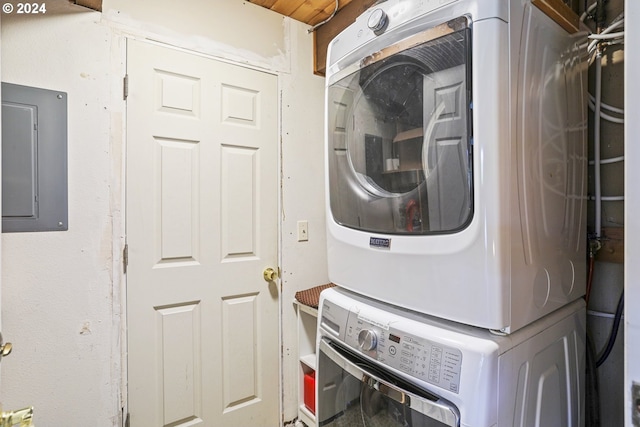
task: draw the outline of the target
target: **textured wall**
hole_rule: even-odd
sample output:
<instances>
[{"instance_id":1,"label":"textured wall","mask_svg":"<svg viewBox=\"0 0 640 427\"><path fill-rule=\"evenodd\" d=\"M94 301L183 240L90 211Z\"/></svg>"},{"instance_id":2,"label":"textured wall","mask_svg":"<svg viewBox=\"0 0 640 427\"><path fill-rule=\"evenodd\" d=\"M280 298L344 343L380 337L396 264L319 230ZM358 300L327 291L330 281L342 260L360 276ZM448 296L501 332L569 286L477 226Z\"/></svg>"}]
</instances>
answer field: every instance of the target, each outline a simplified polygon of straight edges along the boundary
<instances>
[{"instance_id":1,"label":"textured wall","mask_svg":"<svg viewBox=\"0 0 640 427\"><path fill-rule=\"evenodd\" d=\"M29 405L35 405L38 424L44 427L58 425L60 416L71 417L68 425L112 426L117 424L120 407L120 294L114 280L113 263L114 222L111 187L118 184L113 173L119 169L119 159L112 156L110 122L121 114L111 103L110 85L112 77L110 69L111 36L109 29L99 23L98 12L38 16L4 16L2 23L2 81L62 91L68 93L68 164L69 230L64 232L6 233L2 235L2 300L3 334L14 343L14 352L2 363L2 398L5 409L17 409Z\"/></svg>"},{"instance_id":2,"label":"textured wall","mask_svg":"<svg viewBox=\"0 0 640 427\"><path fill-rule=\"evenodd\" d=\"M121 409L126 399L126 331L125 307L126 279L122 274L121 255L124 239L124 103L122 99L122 78L125 72L126 37L146 38L278 73L280 91L281 165L281 207L282 309L284 420L296 417L298 371L296 317L292 304L295 291L326 282L326 252L324 236L323 145L323 79L312 75L312 36L306 33L307 26L246 2L231 0L180 2L166 0L144 1L103 0L104 14L69 5L66 0L47 1L50 13L41 17L2 16L2 81L68 92L69 101L69 232L2 234L2 305L3 334L14 343L14 354L2 362L2 403L6 410L32 405L36 407L36 424L41 427L66 425L100 427L121 426ZM309 242L297 243L294 231L298 219L309 221Z\"/></svg>"}]
</instances>

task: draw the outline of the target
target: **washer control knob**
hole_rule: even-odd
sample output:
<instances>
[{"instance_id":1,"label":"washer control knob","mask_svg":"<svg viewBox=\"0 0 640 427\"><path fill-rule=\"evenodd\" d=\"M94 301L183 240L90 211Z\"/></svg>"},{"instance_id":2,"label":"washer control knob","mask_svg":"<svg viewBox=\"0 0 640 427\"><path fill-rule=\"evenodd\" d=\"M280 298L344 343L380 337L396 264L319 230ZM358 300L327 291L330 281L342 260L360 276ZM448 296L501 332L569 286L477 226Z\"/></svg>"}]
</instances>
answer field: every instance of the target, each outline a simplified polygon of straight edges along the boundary
<instances>
[{"instance_id":1,"label":"washer control knob","mask_svg":"<svg viewBox=\"0 0 640 427\"><path fill-rule=\"evenodd\" d=\"M368 19L367 25L372 31L376 32L380 31L384 29L387 23L387 15L383 10L378 8L373 11L370 15Z\"/></svg>"},{"instance_id":2,"label":"washer control knob","mask_svg":"<svg viewBox=\"0 0 640 427\"><path fill-rule=\"evenodd\" d=\"M367 329L364 329L359 332L358 339L358 343L362 351L370 351L375 349L377 345L377 336L375 331Z\"/></svg>"}]
</instances>

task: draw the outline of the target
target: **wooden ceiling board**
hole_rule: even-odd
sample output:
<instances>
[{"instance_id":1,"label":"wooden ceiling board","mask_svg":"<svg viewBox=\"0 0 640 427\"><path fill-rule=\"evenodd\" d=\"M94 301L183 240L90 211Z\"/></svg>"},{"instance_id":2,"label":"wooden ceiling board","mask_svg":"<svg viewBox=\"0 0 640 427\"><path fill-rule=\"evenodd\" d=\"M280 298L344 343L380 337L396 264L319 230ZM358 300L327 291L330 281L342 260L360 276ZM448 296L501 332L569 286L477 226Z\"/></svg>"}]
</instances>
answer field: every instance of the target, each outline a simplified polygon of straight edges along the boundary
<instances>
[{"instance_id":1,"label":"wooden ceiling board","mask_svg":"<svg viewBox=\"0 0 640 427\"><path fill-rule=\"evenodd\" d=\"M314 25L326 19L334 13L336 0L247 0L251 3L264 7L291 18L310 25ZM354 0L339 0L338 7L338 11L353 1Z\"/></svg>"},{"instance_id":2,"label":"wooden ceiling board","mask_svg":"<svg viewBox=\"0 0 640 427\"><path fill-rule=\"evenodd\" d=\"M315 17L306 23L311 25L315 25L320 22L327 19L334 13L335 9L335 2L336 1L332 0L327 3L327 5L323 11L323 14L319 15L319 17ZM340 10L353 1L351 0L339 0L338 10Z\"/></svg>"},{"instance_id":3,"label":"wooden ceiling board","mask_svg":"<svg viewBox=\"0 0 640 427\"><path fill-rule=\"evenodd\" d=\"M299 8L303 1L299 0L277 0L270 9L281 14L286 16L290 16Z\"/></svg>"},{"instance_id":4,"label":"wooden ceiling board","mask_svg":"<svg viewBox=\"0 0 640 427\"><path fill-rule=\"evenodd\" d=\"M328 2L325 0L326 6L315 15L313 16L304 17L296 18L292 16L292 18L297 19L312 26L313 26L329 18L334 12L336 7L335 4L335 0L331 0ZM339 7L342 7L352 0L341 0L339 3Z\"/></svg>"},{"instance_id":5,"label":"wooden ceiling board","mask_svg":"<svg viewBox=\"0 0 640 427\"><path fill-rule=\"evenodd\" d=\"M290 16L291 18L302 22L309 23L313 18L325 13L324 8L320 8L321 4L308 1L301 4Z\"/></svg>"},{"instance_id":6,"label":"wooden ceiling board","mask_svg":"<svg viewBox=\"0 0 640 427\"><path fill-rule=\"evenodd\" d=\"M263 7L268 8L270 9L277 0L249 0L249 2Z\"/></svg>"}]
</instances>

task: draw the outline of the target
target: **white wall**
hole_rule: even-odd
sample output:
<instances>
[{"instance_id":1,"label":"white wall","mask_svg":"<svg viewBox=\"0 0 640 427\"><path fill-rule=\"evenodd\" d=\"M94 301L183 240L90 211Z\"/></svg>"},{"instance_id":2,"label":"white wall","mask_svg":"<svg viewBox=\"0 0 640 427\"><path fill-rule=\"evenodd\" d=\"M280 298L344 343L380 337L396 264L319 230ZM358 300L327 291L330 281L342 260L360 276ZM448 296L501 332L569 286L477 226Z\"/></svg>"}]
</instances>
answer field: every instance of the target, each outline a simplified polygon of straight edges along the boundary
<instances>
[{"instance_id":1,"label":"white wall","mask_svg":"<svg viewBox=\"0 0 640 427\"><path fill-rule=\"evenodd\" d=\"M282 268L283 340L284 420L292 420L296 415L298 377L299 373L296 326L296 312L293 304L295 292L328 283L324 197L324 78L312 75L312 35L308 34L305 25L296 25L292 27L291 48L292 52L291 73L281 75L282 103L282 207L281 213L282 241ZM299 220L308 220L308 241L297 242L297 224Z\"/></svg>"},{"instance_id":2,"label":"white wall","mask_svg":"<svg viewBox=\"0 0 640 427\"><path fill-rule=\"evenodd\" d=\"M2 17L2 81L68 92L69 232L2 234L2 333L14 343L14 353L3 361L1 388L4 408L36 407L36 425L42 427L63 425L101 427L121 425L121 408L126 400L124 345L125 278L121 273L121 253L124 240L123 151L124 103L121 98L125 51L125 37L147 38L279 73L281 93L282 261L284 421L296 417L297 377L296 318L291 302L296 291L326 282L322 131L323 79L312 75L312 36L307 34L306 26L249 3L236 0L193 0L188 4L171 0L103 0L103 15L68 5L67 0L50 0L47 7L58 4L57 12L40 17ZM297 243L294 231L298 219L309 220L309 242Z\"/></svg>"},{"instance_id":3,"label":"white wall","mask_svg":"<svg viewBox=\"0 0 640 427\"><path fill-rule=\"evenodd\" d=\"M288 71L291 58L288 43L287 23L291 21L276 13L241 0L191 0L187 1L165 0L103 0L103 16L113 26L126 32L207 54L257 66L274 71Z\"/></svg>"},{"instance_id":4,"label":"white wall","mask_svg":"<svg viewBox=\"0 0 640 427\"><path fill-rule=\"evenodd\" d=\"M638 261L640 257L640 222L637 216L640 212L640 188L637 184L640 180L640 171L635 162L640 162L640 123L637 119L640 115L640 82L637 78L640 67L640 53L637 47L640 45L640 27L629 25L625 29L625 118L625 186L625 302L625 382L624 386L625 394L625 426L632 427L631 415L632 401L630 393L633 381L640 384L640 268ZM636 0L625 0L625 13L627 17L640 16L640 3Z\"/></svg>"},{"instance_id":5,"label":"white wall","mask_svg":"<svg viewBox=\"0 0 640 427\"><path fill-rule=\"evenodd\" d=\"M2 311L4 335L14 343L14 353L3 361L2 378L3 405L8 409L17 409L29 405L35 405L42 426L54 425L61 414L74 417L73 425L115 425L120 406L119 288L114 287L112 258L114 225L111 202L114 168L110 144L110 116L118 112L111 111L109 58L111 38L107 28L96 23L100 18L96 12L35 18L2 17L2 81L62 91L68 93L68 141L69 231L42 233L6 233L2 235Z\"/></svg>"}]
</instances>

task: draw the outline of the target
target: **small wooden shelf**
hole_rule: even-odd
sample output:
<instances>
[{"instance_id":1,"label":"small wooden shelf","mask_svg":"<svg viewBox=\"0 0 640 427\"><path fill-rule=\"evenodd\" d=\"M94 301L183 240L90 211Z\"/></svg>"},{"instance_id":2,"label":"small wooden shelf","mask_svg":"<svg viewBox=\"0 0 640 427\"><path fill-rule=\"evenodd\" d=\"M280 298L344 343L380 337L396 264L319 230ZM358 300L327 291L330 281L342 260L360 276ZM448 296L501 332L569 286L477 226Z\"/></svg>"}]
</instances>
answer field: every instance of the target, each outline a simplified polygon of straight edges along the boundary
<instances>
[{"instance_id":1,"label":"small wooden shelf","mask_svg":"<svg viewBox=\"0 0 640 427\"><path fill-rule=\"evenodd\" d=\"M424 133L422 128L420 127L421 128L416 128L401 132L397 134L393 140L394 143L396 143L423 137Z\"/></svg>"},{"instance_id":2,"label":"small wooden shelf","mask_svg":"<svg viewBox=\"0 0 640 427\"><path fill-rule=\"evenodd\" d=\"M382 173L383 175L388 174L408 173L418 173L422 172L422 169L417 168L413 168L411 169L399 169L384 171Z\"/></svg>"},{"instance_id":3,"label":"small wooden shelf","mask_svg":"<svg viewBox=\"0 0 640 427\"><path fill-rule=\"evenodd\" d=\"M318 310L316 308L308 306L297 301L293 301L298 307L299 310L317 318L318 314Z\"/></svg>"},{"instance_id":4,"label":"small wooden shelf","mask_svg":"<svg viewBox=\"0 0 640 427\"><path fill-rule=\"evenodd\" d=\"M305 398L304 393L305 375L315 372L316 368L316 356L315 352L317 325L318 309L300 302L294 299L294 304L297 309L298 319L297 319L299 367L298 414L298 419L304 423L307 427L316 427L316 417L304 404Z\"/></svg>"},{"instance_id":5,"label":"small wooden shelf","mask_svg":"<svg viewBox=\"0 0 640 427\"><path fill-rule=\"evenodd\" d=\"M578 15L567 5L560 0L532 0L532 4L540 9L568 32L574 34L580 31L580 20Z\"/></svg>"},{"instance_id":6,"label":"small wooden shelf","mask_svg":"<svg viewBox=\"0 0 640 427\"><path fill-rule=\"evenodd\" d=\"M316 355L314 354L308 354L300 357L300 362L311 370L315 371L316 369Z\"/></svg>"}]
</instances>

